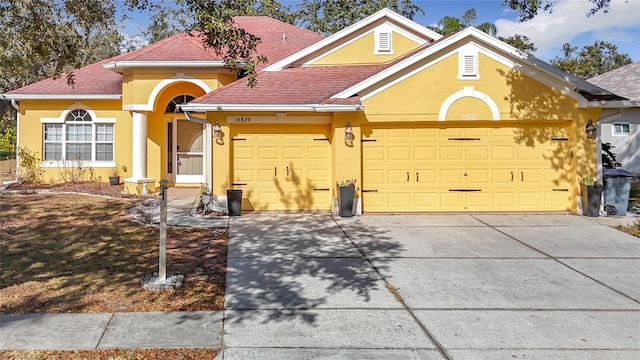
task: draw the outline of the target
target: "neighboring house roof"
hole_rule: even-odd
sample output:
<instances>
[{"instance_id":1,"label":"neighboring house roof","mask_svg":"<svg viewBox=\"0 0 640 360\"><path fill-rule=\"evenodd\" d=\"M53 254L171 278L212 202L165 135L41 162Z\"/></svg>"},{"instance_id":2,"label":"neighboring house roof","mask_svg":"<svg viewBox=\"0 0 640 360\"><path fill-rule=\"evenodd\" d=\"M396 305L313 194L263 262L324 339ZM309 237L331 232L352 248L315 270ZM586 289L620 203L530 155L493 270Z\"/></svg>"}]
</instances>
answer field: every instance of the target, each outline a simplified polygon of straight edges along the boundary
<instances>
[{"instance_id":1,"label":"neighboring house roof","mask_svg":"<svg viewBox=\"0 0 640 360\"><path fill-rule=\"evenodd\" d=\"M598 86L633 101L640 101L640 62L635 62L596 76L587 80L588 82Z\"/></svg>"},{"instance_id":2,"label":"neighboring house roof","mask_svg":"<svg viewBox=\"0 0 640 360\"><path fill-rule=\"evenodd\" d=\"M293 107L299 110L321 111L333 105L337 106L345 105L354 109L362 103L356 95L345 99L330 99L334 94L367 78L389 66L389 64L312 67L290 68L275 72L265 71L258 74L256 87L247 87L247 79L242 79L220 89L216 90L182 106L183 110L192 111L206 110L211 111L233 109L237 107L244 109L287 109Z\"/></svg>"},{"instance_id":3,"label":"neighboring house roof","mask_svg":"<svg viewBox=\"0 0 640 360\"><path fill-rule=\"evenodd\" d=\"M69 86L64 75L58 78L49 78L6 93L1 96L8 99L67 98L79 99L120 98L122 91L122 75L111 70L129 67L152 67L156 66L171 67L223 67L222 58L212 49L206 48L198 37L187 34L177 34L140 49L89 65L74 71L75 86ZM264 16L234 17L235 24L262 39L257 48L257 53L267 56L268 63L259 65L258 70L272 62L277 61L324 38L322 35Z\"/></svg>"}]
</instances>

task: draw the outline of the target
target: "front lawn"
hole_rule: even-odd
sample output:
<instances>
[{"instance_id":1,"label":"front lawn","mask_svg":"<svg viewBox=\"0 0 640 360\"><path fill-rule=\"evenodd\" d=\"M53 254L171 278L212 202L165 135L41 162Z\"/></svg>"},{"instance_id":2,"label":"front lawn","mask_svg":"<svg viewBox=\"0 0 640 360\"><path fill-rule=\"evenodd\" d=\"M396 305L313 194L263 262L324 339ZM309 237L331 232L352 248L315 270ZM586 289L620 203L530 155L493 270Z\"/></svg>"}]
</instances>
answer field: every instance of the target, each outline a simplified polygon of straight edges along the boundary
<instances>
[{"instance_id":1,"label":"front lawn","mask_svg":"<svg viewBox=\"0 0 640 360\"><path fill-rule=\"evenodd\" d=\"M138 200L113 199L78 195L12 195L0 194L0 252L2 259L0 266L0 313L10 314L25 313L167 311L223 310L226 263L226 229L169 228L167 250L168 273L185 274L184 287L170 291L146 291L140 286L144 275L158 271L158 229L152 226L138 224L128 218L127 212Z\"/></svg>"}]
</instances>

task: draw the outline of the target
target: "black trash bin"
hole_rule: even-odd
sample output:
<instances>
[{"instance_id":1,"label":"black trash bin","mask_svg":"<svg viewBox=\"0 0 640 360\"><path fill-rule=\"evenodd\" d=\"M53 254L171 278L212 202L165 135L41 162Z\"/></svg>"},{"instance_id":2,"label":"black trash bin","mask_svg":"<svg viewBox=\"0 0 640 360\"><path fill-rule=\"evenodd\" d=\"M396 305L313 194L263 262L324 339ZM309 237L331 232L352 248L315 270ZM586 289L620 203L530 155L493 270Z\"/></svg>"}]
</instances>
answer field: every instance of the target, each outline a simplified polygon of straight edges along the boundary
<instances>
[{"instance_id":1,"label":"black trash bin","mask_svg":"<svg viewBox=\"0 0 640 360\"><path fill-rule=\"evenodd\" d=\"M601 197L603 189L602 185L587 185L581 184L581 191L582 201L583 215L591 217L598 217L601 203Z\"/></svg>"},{"instance_id":2,"label":"black trash bin","mask_svg":"<svg viewBox=\"0 0 640 360\"><path fill-rule=\"evenodd\" d=\"M229 213L229 216L241 216L242 194L242 190L227 190L227 205Z\"/></svg>"},{"instance_id":3,"label":"black trash bin","mask_svg":"<svg viewBox=\"0 0 640 360\"><path fill-rule=\"evenodd\" d=\"M604 195L604 208L608 215L618 215L625 216L627 211L631 186L631 181L634 175L624 169L603 169L604 187L603 193Z\"/></svg>"},{"instance_id":4,"label":"black trash bin","mask_svg":"<svg viewBox=\"0 0 640 360\"><path fill-rule=\"evenodd\" d=\"M347 186L345 187L340 187L339 189L340 193L339 198L340 208L339 215L342 217L353 217L353 206L355 190L355 186Z\"/></svg>"}]
</instances>

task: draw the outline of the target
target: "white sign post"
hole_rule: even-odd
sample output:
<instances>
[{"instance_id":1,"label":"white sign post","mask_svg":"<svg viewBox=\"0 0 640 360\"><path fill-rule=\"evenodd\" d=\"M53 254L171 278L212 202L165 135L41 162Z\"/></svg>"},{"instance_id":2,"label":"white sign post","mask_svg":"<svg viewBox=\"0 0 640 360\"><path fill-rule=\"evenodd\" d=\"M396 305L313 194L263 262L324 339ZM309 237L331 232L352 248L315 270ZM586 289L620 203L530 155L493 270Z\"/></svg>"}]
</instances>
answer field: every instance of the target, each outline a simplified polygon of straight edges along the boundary
<instances>
[{"instance_id":1,"label":"white sign post","mask_svg":"<svg viewBox=\"0 0 640 360\"><path fill-rule=\"evenodd\" d=\"M166 251L167 229L167 190L168 180L164 179L160 181L160 190L161 194L160 209L160 222L159 231L160 235L159 254L159 265L158 280L161 284L166 281Z\"/></svg>"}]
</instances>

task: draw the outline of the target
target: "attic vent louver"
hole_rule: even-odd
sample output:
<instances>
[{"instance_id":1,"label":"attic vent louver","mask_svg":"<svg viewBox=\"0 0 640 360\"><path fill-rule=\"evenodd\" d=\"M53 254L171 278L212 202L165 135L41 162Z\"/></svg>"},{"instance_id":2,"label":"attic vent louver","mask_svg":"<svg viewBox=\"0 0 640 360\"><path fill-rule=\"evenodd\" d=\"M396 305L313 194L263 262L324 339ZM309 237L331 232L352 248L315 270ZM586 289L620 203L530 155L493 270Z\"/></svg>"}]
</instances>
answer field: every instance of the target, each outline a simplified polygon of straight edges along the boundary
<instances>
[{"instance_id":1,"label":"attic vent louver","mask_svg":"<svg viewBox=\"0 0 640 360\"><path fill-rule=\"evenodd\" d=\"M391 51L391 34L386 32L384 33L380 33L379 36L379 51L383 52L386 51Z\"/></svg>"},{"instance_id":2,"label":"attic vent louver","mask_svg":"<svg viewBox=\"0 0 640 360\"><path fill-rule=\"evenodd\" d=\"M376 38L375 39L375 54L392 54L392 32L386 28L382 30L377 30L375 33Z\"/></svg>"},{"instance_id":3,"label":"attic vent louver","mask_svg":"<svg viewBox=\"0 0 640 360\"><path fill-rule=\"evenodd\" d=\"M459 53L459 73L458 78L462 80L479 79L478 66L478 54L477 50L473 49L462 49Z\"/></svg>"},{"instance_id":4,"label":"attic vent louver","mask_svg":"<svg viewBox=\"0 0 640 360\"><path fill-rule=\"evenodd\" d=\"M464 55L463 63L463 75L466 76L475 76L476 74L476 66L475 57L472 55Z\"/></svg>"}]
</instances>

